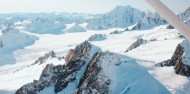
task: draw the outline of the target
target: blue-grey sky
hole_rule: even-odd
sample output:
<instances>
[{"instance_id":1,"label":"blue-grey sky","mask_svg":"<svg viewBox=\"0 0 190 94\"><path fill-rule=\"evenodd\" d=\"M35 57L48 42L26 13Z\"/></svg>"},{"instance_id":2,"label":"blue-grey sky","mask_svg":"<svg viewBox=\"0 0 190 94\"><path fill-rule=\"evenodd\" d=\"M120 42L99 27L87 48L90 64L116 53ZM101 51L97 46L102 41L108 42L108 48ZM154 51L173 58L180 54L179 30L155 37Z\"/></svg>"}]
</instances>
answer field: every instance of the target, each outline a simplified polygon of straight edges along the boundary
<instances>
[{"instance_id":1,"label":"blue-grey sky","mask_svg":"<svg viewBox=\"0 0 190 94\"><path fill-rule=\"evenodd\" d=\"M148 9L153 10L145 1L146 0L0 0L0 13L22 12L70 12L89 13L94 13L92 14L101 13L105 13L111 10L116 6L120 5L127 6L125 5L130 5L134 7L139 9L144 10ZM184 11L187 7L190 7L190 0L160 0L162 1L175 12L180 12Z\"/></svg>"}]
</instances>

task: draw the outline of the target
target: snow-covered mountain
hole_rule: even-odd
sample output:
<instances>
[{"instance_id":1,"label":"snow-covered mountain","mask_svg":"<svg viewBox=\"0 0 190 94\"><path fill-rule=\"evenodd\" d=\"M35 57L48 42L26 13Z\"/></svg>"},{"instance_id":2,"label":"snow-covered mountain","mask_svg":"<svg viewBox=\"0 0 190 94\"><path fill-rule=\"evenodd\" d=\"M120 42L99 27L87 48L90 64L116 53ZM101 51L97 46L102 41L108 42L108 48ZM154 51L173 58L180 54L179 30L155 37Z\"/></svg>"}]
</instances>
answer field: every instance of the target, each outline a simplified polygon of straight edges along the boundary
<instances>
[{"instance_id":1,"label":"snow-covered mountain","mask_svg":"<svg viewBox=\"0 0 190 94\"><path fill-rule=\"evenodd\" d=\"M73 33L82 32L86 32L85 28L77 24L75 24L75 25L71 27L67 30L66 29L66 33Z\"/></svg>"},{"instance_id":2,"label":"snow-covered mountain","mask_svg":"<svg viewBox=\"0 0 190 94\"><path fill-rule=\"evenodd\" d=\"M182 20L188 25L190 26L190 7L188 8L183 12L178 14L178 17ZM175 28L171 25L167 25L169 26L166 28L170 29L174 29Z\"/></svg>"},{"instance_id":3,"label":"snow-covered mountain","mask_svg":"<svg viewBox=\"0 0 190 94\"><path fill-rule=\"evenodd\" d=\"M70 13L36 13L16 14L18 13L12 14L0 14L0 20L1 18L0 24L7 24L5 23L20 25L24 26L26 30L34 33L41 34L59 34L63 33L62 31L68 27L64 26L67 24L76 23L76 24L87 23L85 27L86 29L91 30L106 30L110 28L125 28L129 27L131 29L129 30L148 29L153 28L153 27L165 24L167 23L165 20L156 13L152 13L151 11L141 11L138 9L134 8L130 6L118 6L109 12L104 14L95 15L90 14ZM188 18L187 14L182 14L183 19L187 19ZM23 22L28 21L27 24Z\"/></svg>"},{"instance_id":4,"label":"snow-covered mountain","mask_svg":"<svg viewBox=\"0 0 190 94\"><path fill-rule=\"evenodd\" d=\"M152 28L156 26L167 24L167 21L161 17L158 13L154 13L148 10L146 11L141 11L137 9L130 6L117 6L116 8L109 12L98 17L96 17L88 21L88 23L87 28L90 29L100 30L103 29L103 30L107 28L119 27L126 28L128 27L129 30L137 30L148 29Z\"/></svg>"},{"instance_id":5,"label":"snow-covered mountain","mask_svg":"<svg viewBox=\"0 0 190 94\"><path fill-rule=\"evenodd\" d=\"M50 20L47 18L35 18L37 19L30 21L32 22L26 25L26 30L34 33L43 34L62 34L64 29L67 27L64 25L64 23L52 20Z\"/></svg>"},{"instance_id":6,"label":"snow-covered mountain","mask_svg":"<svg viewBox=\"0 0 190 94\"><path fill-rule=\"evenodd\" d=\"M145 14L144 18L137 22L136 24L129 28L132 30L139 30L148 29L152 28L156 26L167 24L167 21L160 16L159 14L150 12L151 11L146 11Z\"/></svg>"},{"instance_id":7,"label":"snow-covered mountain","mask_svg":"<svg viewBox=\"0 0 190 94\"><path fill-rule=\"evenodd\" d=\"M99 29L105 29L105 27L126 27L136 23L137 22L142 19L145 15L145 13L137 9L133 8L130 6L118 6L111 11L107 13L100 16L101 17L94 18L90 21L89 22L88 27L93 27L93 25L97 26L97 24L100 25L101 28Z\"/></svg>"},{"instance_id":8,"label":"snow-covered mountain","mask_svg":"<svg viewBox=\"0 0 190 94\"><path fill-rule=\"evenodd\" d=\"M119 6L107 13L97 15L74 13L49 13L10 14L4 15L0 14L0 41L0 94L81 94L190 94L190 85L189 74L190 68L189 59L190 55L189 48L190 42L185 39L176 29L165 29L169 26L166 21L156 13L153 13L149 11L141 11L130 6ZM186 22L189 23L188 9L183 16ZM64 33L66 32L74 32L72 33ZM73 33L75 32L82 32L80 33Z\"/></svg>"},{"instance_id":9,"label":"snow-covered mountain","mask_svg":"<svg viewBox=\"0 0 190 94\"><path fill-rule=\"evenodd\" d=\"M0 66L7 64L13 64L15 63L15 59L13 55L13 52L19 49L23 49L24 47L32 44L37 40L39 39L36 36L28 35L24 33L21 32L13 27L8 25L9 26L2 26L3 29L0 31L2 35L0 35L0 46L1 44L0 51Z\"/></svg>"}]
</instances>

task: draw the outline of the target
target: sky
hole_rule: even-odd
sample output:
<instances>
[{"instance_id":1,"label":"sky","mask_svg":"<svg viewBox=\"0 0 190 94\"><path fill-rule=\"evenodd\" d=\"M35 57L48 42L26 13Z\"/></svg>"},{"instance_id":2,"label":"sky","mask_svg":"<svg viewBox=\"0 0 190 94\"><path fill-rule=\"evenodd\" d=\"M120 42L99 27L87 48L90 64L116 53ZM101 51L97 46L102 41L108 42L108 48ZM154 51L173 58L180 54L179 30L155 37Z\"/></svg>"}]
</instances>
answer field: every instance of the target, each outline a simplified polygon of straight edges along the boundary
<instances>
[{"instance_id":1,"label":"sky","mask_svg":"<svg viewBox=\"0 0 190 94\"><path fill-rule=\"evenodd\" d=\"M154 11L145 1L146 0L0 0L0 13L4 13L23 12L68 12L72 13L75 12L80 13L84 13L99 14L108 12L118 5L127 6L125 5L130 5L141 10L146 10L148 9ZM182 12L188 7L190 7L190 0L160 0L164 3L171 9L175 12Z\"/></svg>"}]
</instances>

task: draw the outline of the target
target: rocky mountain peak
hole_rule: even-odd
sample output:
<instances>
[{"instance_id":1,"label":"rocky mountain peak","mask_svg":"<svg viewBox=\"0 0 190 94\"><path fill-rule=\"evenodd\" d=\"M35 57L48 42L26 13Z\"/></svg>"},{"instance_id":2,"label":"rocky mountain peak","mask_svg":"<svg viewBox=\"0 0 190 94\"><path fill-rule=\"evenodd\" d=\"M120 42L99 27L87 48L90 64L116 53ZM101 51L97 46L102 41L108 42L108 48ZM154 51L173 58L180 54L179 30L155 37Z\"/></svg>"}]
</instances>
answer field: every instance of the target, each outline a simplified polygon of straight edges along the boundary
<instances>
[{"instance_id":1,"label":"rocky mountain peak","mask_svg":"<svg viewBox=\"0 0 190 94\"><path fill-rule=\"evenodd\" d=\"M39 80L35 80L31 83L25 85L16 91L16 94L36 94L39 92L43 92L44 88L51 86L53 86L53 92L57 93L66 90L66 92L68 88L71 88L69 84L76 83L76 88L78 83L77 83L81 78L89 62L94 54L100 51L101 51L101 49L93 45L87 41L84 42L77 46L76 47L75 49L71 49L67 55L66 57L66 61L65 65L61 65L55 66L52 64L48 64L43 70ZM70 94L74 93L75 89L69 92L73 92L68 94ZM80 74L77 74L78 73Z\"/></svg>"},{"instance_id":2,"label":"rocky mountain peak","mask_svg":"<svg viewBox=\"0 0 190 94\"><path fill-rule=\"evenodd\" d=\"M94 45L93 45L87 41L84 42L79 45L77 45L75 49L71 49L66 56L65 60L65 62L66 60L65 65L68 65L69 61L73 61L79 59L83 60L91 58L94 53L92 54L93 49L92 49Z\"/></svg>"},{"instance_id":3,"label":"rocky mountain peak","mask_svg":"<svg viewBox=\"0 0 190 94\"><path fill-rule=\"evenodd\" d=\"M175 51L172 57L170 58L172 59L167 60L157 64L155 65L160 67L167 66L175 66L175 71L177 74L189 77L190 75L190 57L189 52L190 54L189 46L190 48L190 42L187 40L185 40L177 46Z\"/></svg>"}]
</instances>

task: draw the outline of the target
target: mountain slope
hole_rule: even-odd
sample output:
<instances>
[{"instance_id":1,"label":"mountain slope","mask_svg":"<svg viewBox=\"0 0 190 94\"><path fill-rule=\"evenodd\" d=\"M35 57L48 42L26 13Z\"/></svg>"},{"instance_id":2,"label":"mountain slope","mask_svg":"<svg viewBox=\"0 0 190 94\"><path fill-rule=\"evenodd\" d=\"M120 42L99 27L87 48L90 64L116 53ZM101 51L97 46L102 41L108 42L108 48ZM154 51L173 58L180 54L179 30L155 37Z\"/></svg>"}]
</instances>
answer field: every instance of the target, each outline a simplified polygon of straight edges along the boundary
<instances>
[{"instance_id":1,"label":"mountain slope","mask_svg":"<svg viewBox=\"0 0 190 94\"><path fill-rule=\"evenodd\" d=\"M19 49L21 49L27 46L32 44L37 40L39 39L35 36L28 35L20 32L20 31L16 29L12 26L8 26L6 27L0 31L3 34L0 37L0 46L1 44L0 51L0 66L7 64L14 64L15 62L15 58L13 56L13 52Z\"/></svg>"},{"instance_id":2,"label":"mountain slope","mask_svg":"<svg viewBox=\"0 0 190 94\"><path fill-rule=\"evenodd\" d=\"M68 94L70 94L74 93L75 90L70 90L70 88L78 86L77 85L77 83L81 78L88 63L92 57L96 52L100 51L100 48L96 47L89 43L89 42L86 41L81 44L77 46L76 47L75 49L71 49L67 55L65 59L66 61L65 65L61 65L55 66L53 64L47 65L45 69L43 71L38 81L35 81L32 83L27 84L22 87L18 90L17 90L16 94L36 94L39 92L44 92L43 89L45 89L47 87L54 86L54 92L57 93L61 91L66 92L66 90ZM73 85L70 85L71 84Z\"/></svg>"}]
</instances>

